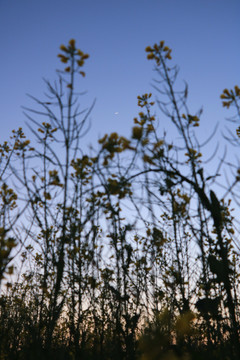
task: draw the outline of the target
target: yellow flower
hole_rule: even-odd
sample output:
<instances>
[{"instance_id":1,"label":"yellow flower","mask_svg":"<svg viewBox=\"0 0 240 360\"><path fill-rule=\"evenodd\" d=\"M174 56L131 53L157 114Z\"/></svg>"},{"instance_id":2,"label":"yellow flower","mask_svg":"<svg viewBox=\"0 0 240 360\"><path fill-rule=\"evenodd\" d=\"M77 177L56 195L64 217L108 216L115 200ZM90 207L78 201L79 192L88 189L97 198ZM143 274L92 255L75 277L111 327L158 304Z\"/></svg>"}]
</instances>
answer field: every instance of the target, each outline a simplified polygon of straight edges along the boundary
<instances>
[{"instance_id":1,"label":"yellow flower","mask_svg":"<svg viewBox=\"0 0 240 360\"><path fill-rule=\"evenodd\" d=\"M60 56L60 58L63 63L67 63L68 62L68 58L62 55L58 55L59 58Z\"/></svg>"},{"instance_id":2,"label":"yellow flower","mask_svg":"<svg viewBox=\"0 0 240 360\"><path fill-rule=\"evenodd\" d=\"M165 57L169 59L172 59L171 54L170 56L171 50L169 50Z\"/></svg>"},{"instance_id":3,"label":"yellow flower","mask_svg":"<svg viewBox=\"0 0 240 360\"><path fill-rule=\"evenodd\" d=\"M84 54L79 48L77 51L78 55L82 57Z\"/></svg>"},{"instance_id":4,"label":"yellow flower","mask_svg":"<svg viewBox=\"0 0 240 360\"><path fill-rule=\"evenodd\" d=\"M78 60L77 62L79 66L83 66L84 62L83 60Z\"/></svg>"},{"instance_id":5,"label":"yellow flower","mask_svg":"<svg viewBox=\"0 0 240 360\"><path fill-rule=\"evenodd\" d=\"M69 44L72 49L75 49L75 39L71 39L70 41L69 39Z\"/></svg>"},{"instance_id":6,"label":"yellow flower","mask_svg":"<svg viewBox=\"0 0 240 360\"><path fill-rule=\"evenodd\" d=\"M230 96L229 90L225 88L223 91L223 93L224 93L228 96Z\"/></svg>"},{"instance_id":7,"label":"yellow flower","mask_svg":"<svg viewBox=\"0 0 240 360\"><path fill-rule=\"evenodd\" d=\"M133 126L132 133L132 138L139 140L141 139L143 132L143 131L142 127L136 126L134 128Z\"/></svg>"},{"instance_id":8,"label":"yellow flower","mask_svg":"<svg viewBox=\"0 0 240 360\"><path fill-rule=\"evenodd\" d=\"M68 49L65 47L67 46L61 45L60 48L62 51L68 52Z\"/></svg>"},{"instance_id":9,"label":"yellow flower","mask_svg":"<svg viewBox=\"0 0 240 360\"><path fill-rule=\"evenodd\" d=\"M87 59L89 58L89 54L84 54L82 57L83 61L85 59Z\"/></svg>"},{"instance_id":10,"label":"yellow flower","mask_svg":"<svg viewBox=\"0 0 240 360\"><path fill-rule=\"evenodd\" d=\"M44 192L44 196L46 200L51 200L51 196L50 193L46 192Z\"/></svg>"},{"instance_id":11,"label":"yellow flower","mask_svg":"<svg viewBox=\"0 0 240 360\"><path fill-rule=\"evenodd\" d=\"M147 129L147 133L149 133L155 130L154 129L154 128L152 124L148 124Z\"/></svg>"},{"instance_id":12,"label":"yellow flower","mask_svg":"<svg viewBox=\"0 0 240 360\"><path fill-rule=\"evenodd\" d=\"M146 52L152 52L153 49L149 46L148 45L145 49Z\"/></svg>"},{"instance_id":13,"label":"yellow flower","mask_svg":"<svg viewBox=\"0 0 240 360\"><path fill-rule=\"evenodd\" d=\"M152 53L151 53L147 55L147 59L153 59L154 58L154 54Z\"/></svg>"},{"instance_id":14,"label":"yellow flower","mask_svg":"<svg viewBox=\"0 0 240 360\"><path fill-rule=\"evenodd\" d=\"M235 92L237 96L240 96L240 88L236 85L235 87L234 85Z\"/></svg>"}]
</instances>

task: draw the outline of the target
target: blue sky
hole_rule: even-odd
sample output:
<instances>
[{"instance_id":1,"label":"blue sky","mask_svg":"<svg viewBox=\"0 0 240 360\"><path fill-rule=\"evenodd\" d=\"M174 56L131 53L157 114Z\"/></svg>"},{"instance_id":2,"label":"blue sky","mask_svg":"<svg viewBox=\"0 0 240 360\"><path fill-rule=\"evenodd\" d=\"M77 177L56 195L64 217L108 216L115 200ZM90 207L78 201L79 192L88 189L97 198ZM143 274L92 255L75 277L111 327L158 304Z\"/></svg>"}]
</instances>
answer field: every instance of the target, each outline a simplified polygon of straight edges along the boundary
<instances>
[{"instance_id":1,"label":"blue sky","mask_svg":"<svg viewBox=\"0 0 240 360\"><path fill-rule=\"evenodd\" d=\"M66 44L71 37L76 39L77 47L90 54L90 58L86 63L85 70L87 75L85 79L81 79L81 89L88 92L81 100L84 107L90 105L95 97L97 101L91 116L92 128L86 141L95 141L98 137L115 130L125 135L130 134L133 118L138 112L136 96L152 90L151 82L154 77L153 63L146 59L145 47L165 39L166 44L172 48L173 62L180 66L179 80L187 80L189 87L189 107L193 113L203 106L202 126L199 134L200 138L213 128L215 123L219 122L221 127L225 126L224 119L228 114L221 106L219 96L224 88L240 84L239 73L240 56L239 45L240 24L239 20L240 8L240 0L117 0L0 0L0 30L1 46L0 69L0 117L1 121L0 142L7 139L12 130L24 125L25 118L22 112L21 106L35 106L27 97L27 92L41 99L44 89L42 77L52 80L56 78L55 69L61 67L57 54L60 44Z\"/></svg>"}]
</instances>

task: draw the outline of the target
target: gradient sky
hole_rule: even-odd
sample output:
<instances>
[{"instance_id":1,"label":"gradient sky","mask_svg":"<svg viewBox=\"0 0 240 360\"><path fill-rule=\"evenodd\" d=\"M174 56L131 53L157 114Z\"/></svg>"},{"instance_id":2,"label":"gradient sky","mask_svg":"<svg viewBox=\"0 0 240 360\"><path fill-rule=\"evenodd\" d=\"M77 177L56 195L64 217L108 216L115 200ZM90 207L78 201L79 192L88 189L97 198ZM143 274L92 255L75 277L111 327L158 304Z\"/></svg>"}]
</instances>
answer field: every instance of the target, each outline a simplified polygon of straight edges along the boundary
<instances>
[{"instance_id":1,"label":"gradient sky","mask_svg":"<svg viewBox=\"0 0 240 360\"><path fill-rule=\"evenodd\" d=\"M95 97L97 101L91 116L92 128L86 141L92 141L108 132L117 131L125 135L130 134L133 118L138 112L136 96L151 90L151 82L154 77L153 63L146 59L145 47L163 39L172 50L173 63L180 66L179 80L187 80L189 87L189 107L193 113L203 106L202 126L199 137L206 135L206 131L213 129L216 122L220 123L220 132L225 125L224 119L229 113L222 108L219 96L224 88L230 88L240 83L239 72L240 57L239 44L240 24L239 20L240 10L240 0L84 0L0 0L0 28L1 46L0 69L0 117L1 121L0 142L7 139L12 130L24 125L25 118L22 112L21 106L35 106L28 98L26 92L42 99L44 88L42 77L52 80L55 76L55 69L61 67L57 54L60 45L67 43L69 39L75 38L78 47L91 55L85 66L86 78L79 78L82 83L82 90L88 93L82 98L83 106L90 105Z\"/></svg>"}]
</instances>

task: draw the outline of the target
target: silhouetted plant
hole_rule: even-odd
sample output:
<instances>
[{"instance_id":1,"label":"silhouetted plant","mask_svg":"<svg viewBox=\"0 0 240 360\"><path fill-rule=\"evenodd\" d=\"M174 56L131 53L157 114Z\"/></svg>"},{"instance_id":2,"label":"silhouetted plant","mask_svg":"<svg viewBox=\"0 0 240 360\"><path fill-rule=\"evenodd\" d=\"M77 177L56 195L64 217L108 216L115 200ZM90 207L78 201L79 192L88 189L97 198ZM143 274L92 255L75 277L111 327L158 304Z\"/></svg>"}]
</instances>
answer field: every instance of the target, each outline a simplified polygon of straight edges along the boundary
<instances>
[{"instance_id":1,"label":"silhouetted plant","mask_svg":"<svg viewBox=\"0 0 240 360\"><path fill-rule=\"evenodd\" d=\"M239 283L238 234L229 196L238 204L236 192L239 180L239 169L232 164L231 169L236 169L232 183L227 189L226 197L219 197L216 178L225 164L222 158L216 171L208 175L204 163L204 146L198 143L197 131L202 111L191 113L187 105L188 93L187 84L181 92L176 88L178 68L170 66L171 50L162 42L146 48L148 60L155 60L155 70L158 77L154 86L160 98L152 102L152 94L143 94L137 98L140 111L134 122L130 138L124 137L114 132L99 139L99 150L84 151L80 141L88 129L87 121L90 110L83 111L78 108L77 75L86 76L81 67L89 56L76 48L75 40L71 39L67 46L61 45L60 61L67 65L63 71L58 71L58 81L52 84L46 80L48 92L46 100L33 99L41 109L25 109L36 144L32 147L20 128L13 136L13 147L5 143L1 148L0 278L10 279L13 272L11 251L17 243L22 247L18 258L19 270L2 289L0 300L0 357L4 359L117 359L121 360L166 359L239 359ZM225 108L235 106L239 120L240 89L236 86L233 90L224 90L221 96ZM155 103L181 140L176 140L165 132L155 113ZM239 135L238 128L234 143L238 145ZM17 208L17 194L21 199ZM10 176L14 180L10 187Z\"/></svg>"}]
</instances>

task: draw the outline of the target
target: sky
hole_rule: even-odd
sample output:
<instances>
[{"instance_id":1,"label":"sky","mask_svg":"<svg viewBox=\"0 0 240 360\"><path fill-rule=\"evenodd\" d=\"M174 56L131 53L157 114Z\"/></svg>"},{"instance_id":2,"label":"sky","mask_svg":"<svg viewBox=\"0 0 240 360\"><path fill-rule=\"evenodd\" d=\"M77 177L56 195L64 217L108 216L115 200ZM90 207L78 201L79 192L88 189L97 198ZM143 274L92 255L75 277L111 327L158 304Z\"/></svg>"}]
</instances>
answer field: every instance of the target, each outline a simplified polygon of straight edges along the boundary
<instances>
[{"instance_id":1,"label":"sky","mask_svg":"<svg viewBox=\"0 0 240 360\"><path fill-rule=\"evenodd\" d=\"M240 24L239 20L240 8L240 0L54 0L0 0L0 41L1 46L0 67L0 143L8 139L12 130L20 127L27 128L22 106L33 108L36 106L26 94L42 99L45 88L42 78L52 80L56 79L55 70L63 67L57 56L60 44L67 44L70 39L76 39L76 44L82 51L91 54L85 65L86 78L79 78L81 90L87 92L81 99L82 107L87 108L96 98L96 103L91 115L91 128L86 138L82 139L83 146L94 143L106 133L116 131L125 136L130 136L133 119L140 110L137 106L137 96L154 90L151 85L155 76L153 69L153 62L146 60L145 47L164 40L172 50L172 63L180 66L179 80L188 82L189 88L189 109L194 114L200 107L204 109L198 134L199 140L204 140L209 133L214 130L216 123L219 123L218 131L213 141L213 149L222 136L226 123L225 119L230 113L221 107L220 95L224 88L231 88L236 84L240 85L239 71L240 57L239 44ZM157 114L157 118L161 124L161 114ZM165 121L166 131L169 125ZM26 129L27 135L31 136Z\"/></svg>"},{"instance_id":2,"label":"sky","mask_svg":"<svg viewBox=\"0 0 240 360\"><path fill-rule=\"evenodd\" d=\"M172 50L173 64L178 64L180 68L179 79L187 81L189 85L189 107L193 113L203 106L202 124L198 134L201 139L212 130L217 121L220 125L219 135L225 124L224 118L230 114L222 108L219 96L224 88L231 88L235 85L240 84L239 73L240 54L239 47L240 24L239 20L240 8L240 0L234 0L93 0L0 0L0 33L1 45L0 68L0 119L1 123L0 142L7 140L12 130L21 127L26 128L22 105L34 108L35 104L25 94L30 94L42 100L45 89L42 78L53 80L56 78L55 70L62 67L57 56L60 44L66 44L72 38L76 39L76 46L91 56L85 65L86 78L81 78L81 89L87 93L81 100L83 108L90 106L95 98L96 104L90 116L92 125L86 141L91 142L109 132L116 131L124 135L130 135L133 119L140 110L137 106L137 96L153 90L151 84L154 77L153 63L146 59L145 47L163 40Z\"/></svg>"}]
</instances>

